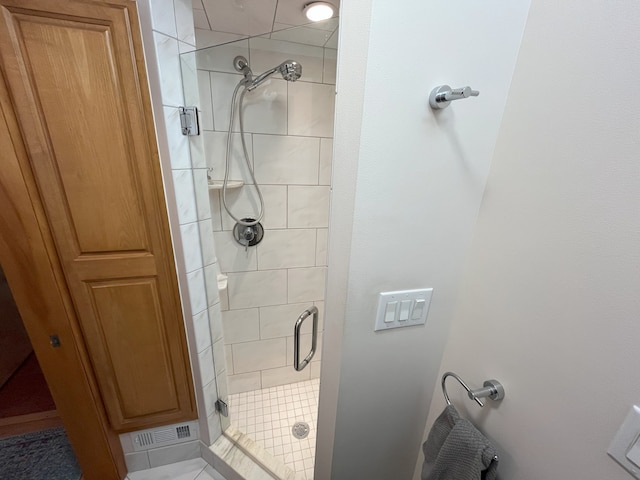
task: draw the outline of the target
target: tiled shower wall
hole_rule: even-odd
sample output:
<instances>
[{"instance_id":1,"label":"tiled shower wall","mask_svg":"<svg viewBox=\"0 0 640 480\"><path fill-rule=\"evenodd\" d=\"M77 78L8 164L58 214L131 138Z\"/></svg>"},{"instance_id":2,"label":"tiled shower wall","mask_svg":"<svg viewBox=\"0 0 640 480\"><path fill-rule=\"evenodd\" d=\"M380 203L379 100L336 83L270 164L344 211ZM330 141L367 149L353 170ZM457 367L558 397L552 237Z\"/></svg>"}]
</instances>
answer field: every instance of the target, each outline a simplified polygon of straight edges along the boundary
<instances>
[{"instance_id":1,"label":"tiled shower wall","mask_svg":"<svg viewBox=\"0 0 640 480\"><path fill-rule=\"evenodd\" d=\"M182 136L178 107L185 104L179 54L196 49L191 0L138 0L146 59L159 147L162 164L170 223L176 256L177 269L189 346L199 418L200 440L210 445L222 432L220 416L215 412L214 404L220 387L220 396L226 397L224 377L224 354L214 366L213 353L218 346L222 352L222 321L216 275L218 267L214 248L205 164L198 164L197 157L191 158L187 137ZM130 471L156 466L157 462L145 460L146 452L131 453L125 446L126 459ZM194 444L192 452L180 447L181 458L199 456L199 445ZM184 86L192 90L198 87ZM171 457L165 454L165 460Z\"/></svg>"},{"instance_id":2,"label":"tiled shower wall","mask_svg":"<svg viewBox=\"0 0 640 480\"><path fill-rule=\"evenodd\" d=\"M201 126L204 130L199 143L192 143L193 162L204 163L213 170L212 178L220 181L224 176L225 151L231 100L234 88L242 77L232 68L235 55L242 55L248 59L254 74L259 74L290 58L303 65L303 77L294 83L284 81L278 74L245 97L244 122L249 157L265 200L264 239L260 244L246 250L231 237L234 222L223 209L220 191L210 190L211 221L220 268L228 277L228 288L221 292L222 311L229 394L269 387L319 377L321 334L314 362L300 373L293 370L293 326L299 314L311 305L317 305L322 319L324 294L335 88L336 50L263 38L253 38L199 51L196 60L201 103ZM227 203L238 218L255 217L260 206L254 187L246 185L240 189L227 190ZM239 132L233 134L230 179L250 183L250 176L244 166ZM310 348L311 318L305 322L301 351L304 355ZM232 131L240 131L237 117Z\"/></svg>"}]
</instances>

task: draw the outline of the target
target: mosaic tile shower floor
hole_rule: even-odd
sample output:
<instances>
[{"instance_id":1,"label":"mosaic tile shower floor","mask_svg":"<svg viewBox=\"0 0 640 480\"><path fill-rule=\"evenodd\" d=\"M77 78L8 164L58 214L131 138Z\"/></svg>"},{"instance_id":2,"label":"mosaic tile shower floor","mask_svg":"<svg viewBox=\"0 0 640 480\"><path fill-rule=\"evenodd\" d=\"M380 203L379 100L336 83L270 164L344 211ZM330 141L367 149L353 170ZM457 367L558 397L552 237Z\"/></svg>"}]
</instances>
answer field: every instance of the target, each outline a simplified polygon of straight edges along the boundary
<instances>
[{"instance_id":1,"label":"mosaic tile shower floor","mask_svg":"<svg viewBox=\"0 0 640 480\"><path fill-rule=\"evenodd\" d=\"M245 433L286 465L309 480L313 480L313 471L315 459L316 435L318 404L319 379L312 380L258 390L229 395L229 406L232 423L240 430ZM296 422L307 422L310 427L308 436L304 439L295 438L291 430Z\"/></svg>"}]
</instances>

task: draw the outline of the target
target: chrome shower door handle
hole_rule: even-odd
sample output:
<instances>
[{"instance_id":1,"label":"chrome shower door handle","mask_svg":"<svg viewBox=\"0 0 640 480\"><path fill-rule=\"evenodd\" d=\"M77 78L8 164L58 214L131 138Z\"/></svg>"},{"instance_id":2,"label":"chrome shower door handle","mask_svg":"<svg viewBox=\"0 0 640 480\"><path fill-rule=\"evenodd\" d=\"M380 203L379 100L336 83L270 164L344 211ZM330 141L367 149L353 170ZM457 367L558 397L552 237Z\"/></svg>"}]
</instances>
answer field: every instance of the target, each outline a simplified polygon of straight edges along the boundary
<instances>
[{"instance_id":1,"label":"chrome shower door handle","mask_svg":"<svg viewBox=\"0 0 640 480\"><path fill-rule=\"evenodd\" d=\"M301 313L296 322L294 328L294 367L296 371L301 371L306 367L313 357L315 353L317 345L318 319L318 311L317 307L313 306ZM300 338L301 328L304 321L306 319L313 314L312 346L309 354L300 362Z\"/></svg>"}]
</instances>

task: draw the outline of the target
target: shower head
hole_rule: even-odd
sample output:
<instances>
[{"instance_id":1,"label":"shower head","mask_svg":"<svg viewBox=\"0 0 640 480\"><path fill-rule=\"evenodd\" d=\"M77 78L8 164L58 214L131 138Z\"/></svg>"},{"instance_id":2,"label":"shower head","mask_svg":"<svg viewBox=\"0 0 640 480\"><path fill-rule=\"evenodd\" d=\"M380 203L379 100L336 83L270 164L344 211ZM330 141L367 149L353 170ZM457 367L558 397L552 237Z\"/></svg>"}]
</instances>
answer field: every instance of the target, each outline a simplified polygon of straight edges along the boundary
<instances>
[{"instance_id":1,"label":"shower head","mask_svg":"<svg viewBox=\"0 0 640 480\"><path fill-rule=\"evenodd\" d=\"M279 65L265 72L253 79L247 88L250 91L256 88L274 73L279 72L285 80L293 82L299 79L302 74L302 66L299 62L292 60L287 60Z\"/></svg>"},{"instance_id":2,"label":"shower head","mask_svg":"<svg viewBox=\"0 0 640 480\"><path fill-rule=\"evenodd\" d=\"M287 60L278 66L278 70L281 74L285 80L289 81L294 82L300 78L302 74L302 68L301 64L293 60Z\"/></svg>"}]
</instances>

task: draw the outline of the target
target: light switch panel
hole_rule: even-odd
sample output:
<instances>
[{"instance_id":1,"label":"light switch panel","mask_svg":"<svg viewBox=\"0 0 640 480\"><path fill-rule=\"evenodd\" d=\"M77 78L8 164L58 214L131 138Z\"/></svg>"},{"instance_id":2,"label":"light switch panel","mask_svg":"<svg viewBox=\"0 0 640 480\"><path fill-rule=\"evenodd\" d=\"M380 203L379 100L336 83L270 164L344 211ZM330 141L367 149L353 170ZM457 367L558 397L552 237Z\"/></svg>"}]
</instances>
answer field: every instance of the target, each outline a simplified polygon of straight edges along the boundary
<instances>
[{"instance_id":1,"label":"light switch panel","mask_svg":"<svg viewBox=\"0 0 640 480\"><path fill-rule=\"evenodd\" d=\"M629 412L611 443L607 452L610 456L637 479L640 479L640 407L634 405Z\"/></svg>"},{"instance_id":2,"label":"light switch panel","mask_svg":"<svg viewBox=\"0 0 640 480\"><path fill-rule=\"evenodd\" d=\"M401 327L424 324L427 317L433 288L422 289L387 292L379 293L378 306L375 326L374 330L377 331Z\"/></svg>"}]
</instances>

